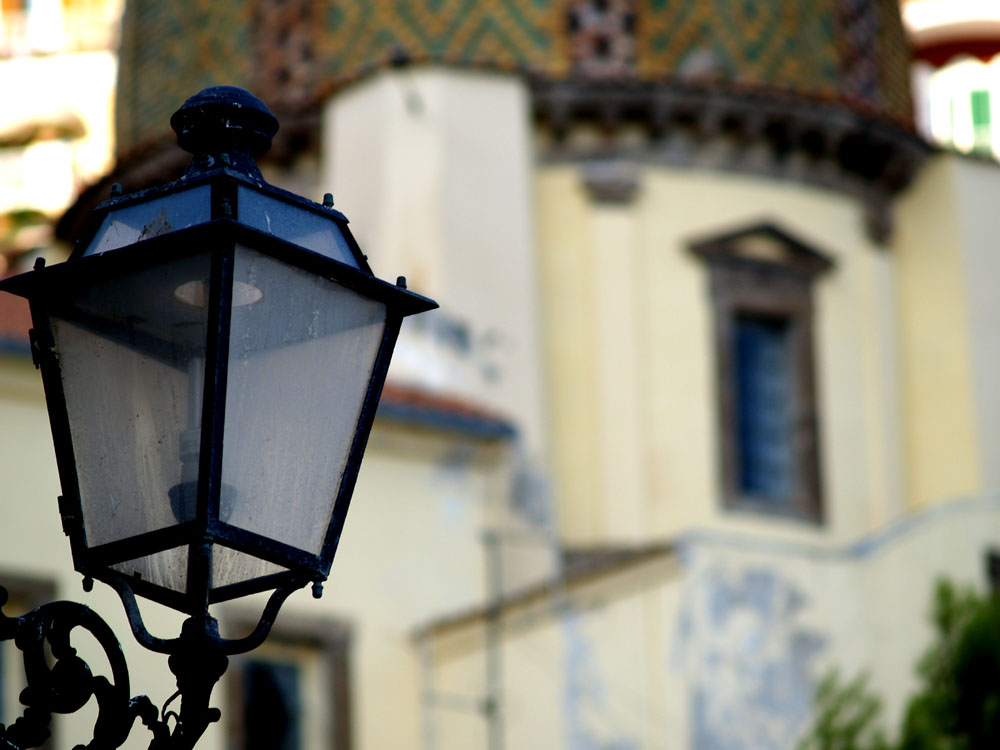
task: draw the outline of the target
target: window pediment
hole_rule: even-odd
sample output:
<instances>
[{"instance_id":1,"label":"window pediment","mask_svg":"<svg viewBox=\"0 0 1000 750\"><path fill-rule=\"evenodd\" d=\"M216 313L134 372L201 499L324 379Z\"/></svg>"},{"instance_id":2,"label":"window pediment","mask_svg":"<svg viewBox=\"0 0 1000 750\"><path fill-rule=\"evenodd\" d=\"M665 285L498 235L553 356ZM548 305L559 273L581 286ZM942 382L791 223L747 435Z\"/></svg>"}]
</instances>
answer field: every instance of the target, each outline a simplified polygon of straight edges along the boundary
<instances>
[{"instance_id":1,"label":"window pediment","mask_svg":"<svg viewBox=\"0 0 1000 750\"><path fill-rule=\"evenodd\" d=\"M832 268L834 263L830 256L773 223L765 221L741 229L696 240L690 243L691 250L712 265L750 265L782 269L809 276L816 276Z\"/></svg>"},{"instance_id":2,"label":"window pediment","mask_svg":"<svg viewBox=\"0 0 1000 750\"><path fill-rule=\"evenodd\" d=\"M822 485L820 475L818 415L814 371L812 286L817 276L833 267L832 258L773 223L765 221L692 242L689 248L706 262L714 311L718 409L719 463L723 505L729 509L780 515L819 523L823 520Z\"/></svg>"}]
</instances>

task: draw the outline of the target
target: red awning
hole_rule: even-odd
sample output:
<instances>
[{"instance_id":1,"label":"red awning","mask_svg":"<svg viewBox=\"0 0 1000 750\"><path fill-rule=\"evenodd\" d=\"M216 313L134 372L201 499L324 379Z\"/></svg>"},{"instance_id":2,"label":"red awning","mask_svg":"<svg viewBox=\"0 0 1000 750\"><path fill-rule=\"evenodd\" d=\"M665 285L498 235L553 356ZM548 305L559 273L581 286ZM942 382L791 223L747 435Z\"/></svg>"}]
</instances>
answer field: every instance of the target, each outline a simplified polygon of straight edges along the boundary
<instances>
[{"instance_id":1,"label":"red awning","mask_svg":"<svg viewBox=\"0 0 1000 750\"><path fill-rule=\"evenodd\" d=\"M966 39L951 41L941 41L917 46L914 50L914 59L924 61L939 69L953 60L962 57L972 57L988 62L1000 53L1000 38L984 38L975 40Z\"/></svg>"}]
</instances>

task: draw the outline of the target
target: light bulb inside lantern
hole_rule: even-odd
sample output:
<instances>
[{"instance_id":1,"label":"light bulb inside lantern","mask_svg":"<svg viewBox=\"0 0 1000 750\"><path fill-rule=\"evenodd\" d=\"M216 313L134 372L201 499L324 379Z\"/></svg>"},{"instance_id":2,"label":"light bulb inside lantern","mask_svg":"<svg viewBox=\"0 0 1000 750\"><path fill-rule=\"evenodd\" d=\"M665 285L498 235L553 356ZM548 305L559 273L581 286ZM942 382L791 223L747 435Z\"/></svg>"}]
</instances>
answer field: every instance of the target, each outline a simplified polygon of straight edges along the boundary
<instances>
[{"instance_id":1,"label":"light bulb inside lantern","mask_svg":"<svg viewBox=\"0 0 1000 750\"><path fill-rule=\"evenodd\" d=\"M192 280L177 287L174 291L175 298L181 302L188 305L201 308L208 308L208 284L201 280ZM259 301L264 296L260 289L244 282L233 281L232 302L233 307L243 307Z\"/></svg>"}]
</instances>

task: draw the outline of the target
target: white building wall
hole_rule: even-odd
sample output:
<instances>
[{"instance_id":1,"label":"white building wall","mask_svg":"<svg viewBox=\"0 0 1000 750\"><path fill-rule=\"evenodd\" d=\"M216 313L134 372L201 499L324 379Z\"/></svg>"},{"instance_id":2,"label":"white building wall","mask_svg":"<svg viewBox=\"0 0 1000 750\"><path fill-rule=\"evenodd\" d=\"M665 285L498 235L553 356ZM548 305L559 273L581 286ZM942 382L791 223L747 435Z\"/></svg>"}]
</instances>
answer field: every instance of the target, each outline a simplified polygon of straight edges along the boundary
<instances>
[{"instance_id":1,"label":"white building wall","mask_svg":"<svg viewBox=\"0 0 1000 750\"><path fill-rule=\"evenodd\" d=\"M1000 335L996 334L1000 317L1000 297L997 293L995 280L1000 277L1000 215L995 208L1000 182L1000 164L952 156L947 157L954 172L955 204L960 232L958 260L963 267L971 354L972 389L975 402L975 419L983 487L987 492L1000 492L1000 440L1000 348Z\"/></svg>"},{"instance_id":2,"label":"white building wall","mask_svg":"<svg viewBox=\"0 0 1000 750\"><path fill-rule=\"evenodd\" d=\"M532 463L544 461L545 427L542 394L533 208L532 158L527 85L514 76L434 68L416 68L381 73L356 85L329 101L324 110L322 180L334 193L336 204L351 219L360 243L378 275L406 275L410 289L438 299L443 309L405 327L390 377L464 394L511 418L517 425ZM452 341L434 353L428 339Z\"/></svg>"}]
</instances>

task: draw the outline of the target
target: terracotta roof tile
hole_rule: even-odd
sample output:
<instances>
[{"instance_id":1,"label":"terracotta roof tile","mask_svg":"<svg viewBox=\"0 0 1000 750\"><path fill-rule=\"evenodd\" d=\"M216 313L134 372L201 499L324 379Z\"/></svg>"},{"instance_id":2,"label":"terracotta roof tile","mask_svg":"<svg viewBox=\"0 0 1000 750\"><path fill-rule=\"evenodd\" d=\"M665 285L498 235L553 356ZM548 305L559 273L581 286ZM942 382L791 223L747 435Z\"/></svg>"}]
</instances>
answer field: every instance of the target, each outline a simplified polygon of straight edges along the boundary
<instances>
[{"instance_id":1,"label":"terracotta roof tile","mask_svg":"<svg viewBox=\"0 0 1000 750\"><path fill-rule=\"evenodd\" d=\"M460 397L427 391L409 386L387 383L384 388L377 415L384 419L453 431L483 438L509 439L516 435L516 429L512 423L495 412Z\"/></svg>"}]
</instances>

